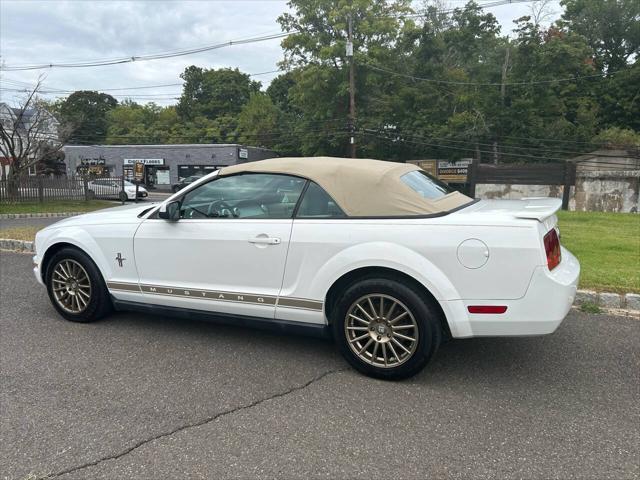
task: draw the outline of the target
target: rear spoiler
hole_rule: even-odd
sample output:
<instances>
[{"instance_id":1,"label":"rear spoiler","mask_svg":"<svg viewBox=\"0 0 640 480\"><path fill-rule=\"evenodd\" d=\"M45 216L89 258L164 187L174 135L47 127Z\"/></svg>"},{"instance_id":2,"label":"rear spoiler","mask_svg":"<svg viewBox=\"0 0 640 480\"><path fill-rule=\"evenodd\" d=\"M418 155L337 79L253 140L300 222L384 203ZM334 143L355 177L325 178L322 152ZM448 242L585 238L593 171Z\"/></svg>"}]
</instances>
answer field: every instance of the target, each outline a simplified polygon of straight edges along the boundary
<instances>
[{"instance_id":1,"label":"rear spoiler","mask_svg":"<svg viewBox=\"0 0 640 480\"><path fill-rule=\"evenodd\" d=\"M529 219L535 219L542 222L556 213L562 206L562 199L541 197L539 198L523 198L522 200L526 202L525 206L520 210L513 213L516 218Z\"/></svg>"}]
</instances>

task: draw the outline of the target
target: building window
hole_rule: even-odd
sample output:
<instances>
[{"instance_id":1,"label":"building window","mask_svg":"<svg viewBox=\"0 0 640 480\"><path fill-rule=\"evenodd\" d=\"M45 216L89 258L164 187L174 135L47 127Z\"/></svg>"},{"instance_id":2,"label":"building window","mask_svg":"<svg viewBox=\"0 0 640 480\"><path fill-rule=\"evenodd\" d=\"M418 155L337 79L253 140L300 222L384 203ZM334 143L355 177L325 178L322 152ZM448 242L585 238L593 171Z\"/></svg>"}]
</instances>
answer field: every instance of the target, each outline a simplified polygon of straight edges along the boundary
<instances>
[{"instance_id":1,"label":"building window","mask_svg":"<svg viewBox=\"0 0 640 480\"><path fill-rule=\"evenodd\" d=\"M213 172L222 167L222 165L178 165L178 181L180 182L184 180L185 178L193 176L203 176Z\"/></svg>"}]
</instances>

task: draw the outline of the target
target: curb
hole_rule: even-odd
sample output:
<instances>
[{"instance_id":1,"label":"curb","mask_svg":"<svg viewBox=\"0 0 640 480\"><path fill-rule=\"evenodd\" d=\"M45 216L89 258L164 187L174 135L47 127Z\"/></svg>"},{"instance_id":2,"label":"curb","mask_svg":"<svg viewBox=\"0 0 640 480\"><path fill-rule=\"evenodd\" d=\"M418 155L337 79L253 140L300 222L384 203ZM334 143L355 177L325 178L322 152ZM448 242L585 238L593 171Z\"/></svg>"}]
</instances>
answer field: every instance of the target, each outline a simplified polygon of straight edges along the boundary
<instances>
[{"instance_id":1,"label":"curb","mask_svg":"<svg viewBox=\"0 0 640 480\"><path fill-rule=\"evenodd\" d=\"M0 251L7 251L29 253L29 252L34 253L35 251L35 242L31 241L27 241L10 239L4 239L0 238Z\"/></svg>"},{"instance_id":2,"label":"curb","mask_svg":"<svg viewBox=\"0 0 640 480\"><path fill-rule=\"evenodd\" d=\"M67 217L79 215L89 212L55 212L53 213L34 213L12 214L0 214L0 219L13 219L34 218L38 218Z\"/></svg>"},{"instance_id":3,"label":"curb","mask_svg":"<svg viewBox=\"0 0 640 480\"><path fill-rule=\"evenodd\" d=\"M574 304L578 305L587 304L597 305L597 306L608 309L617 309L640 310L640 294L631 293L621 294L606 292L598 292L591 290L577 290Z\"/></svg>"},{"instance_id":4,"label":"curb","mask_svg":"<svg viewBox=\"0 0 640 480\"><path fill-rule=\"evenodd\" d=\"M578 306L584 304L592 304L607 309L619 309L640 311L640 294L631 293L621 294L606 292L598 292L591 290L577 290L574 302L574 306ZM28 253L35 253L35 242L10 239L0 239L0 251L6 251Z\"/></svg>"}]
</instances>

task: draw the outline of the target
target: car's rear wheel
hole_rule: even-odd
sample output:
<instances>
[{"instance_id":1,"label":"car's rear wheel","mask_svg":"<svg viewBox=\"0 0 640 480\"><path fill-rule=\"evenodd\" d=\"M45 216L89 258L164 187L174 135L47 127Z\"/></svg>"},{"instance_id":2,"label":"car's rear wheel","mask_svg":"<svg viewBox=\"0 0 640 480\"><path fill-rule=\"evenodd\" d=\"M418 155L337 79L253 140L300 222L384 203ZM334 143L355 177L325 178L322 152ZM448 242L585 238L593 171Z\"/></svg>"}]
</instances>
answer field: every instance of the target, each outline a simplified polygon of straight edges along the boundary
<instances>
[{"instance_id":1,"label":"car's rear wheel","mask_svg":"<svg viewBox=\"0 0 640 480\"><path fill-rule=\"evenodd\" d=\"M380 278L371 278L352 284L337 302L332 317L333 333L342 354L355 369L369 376L385 379L401 379L410 377L422 370L436 351L441 341L442 335L439 311L419 291L396 280Z\"/></svg>"},{"instance_id":2,"label":"car's rear wheel","mask_svg":"<svg viewBox=\"0 0 640 480\"><path fill-rule=\"evenodd\" d=\"M128 194L124 191L120 191L118 195L119 200L122 202L126 202L129 198Z\"/></svg>"},{"instance_id":3,"label":"car's rear wheel","mask_svg":"<svg viewBox=\"0 0 640 480\"><path fill-rule=\"evenodd\" d=\"M112 308L111 301L102 276L94 263L86 254L75 248L63 248L54 254L48 264L45 275L48 294L54 307L65 319L76 322L90 322L98 319L109 313Z\"/></svg>"}]
</instances>

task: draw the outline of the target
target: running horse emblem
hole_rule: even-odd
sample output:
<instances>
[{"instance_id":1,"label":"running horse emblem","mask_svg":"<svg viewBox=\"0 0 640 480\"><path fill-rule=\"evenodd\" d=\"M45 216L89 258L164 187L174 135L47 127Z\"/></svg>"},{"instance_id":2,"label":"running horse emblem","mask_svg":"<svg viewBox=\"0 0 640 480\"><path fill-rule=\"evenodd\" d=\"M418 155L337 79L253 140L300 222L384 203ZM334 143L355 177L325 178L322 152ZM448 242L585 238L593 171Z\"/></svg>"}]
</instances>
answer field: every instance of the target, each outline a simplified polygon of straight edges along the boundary
<instances>
[{"instance_id":1,"label":"running horse emblem","mask_svg":"<svg viewBox=\"0 0 640 480\"><path fill-rule=\"evenodd\" d=\"M123 267L123 262L127 259L123 257L122 256L120 252L118 252L116 257L115 258L115 259L118 263L119 267Z\"/></svg>"}]
</instances>

